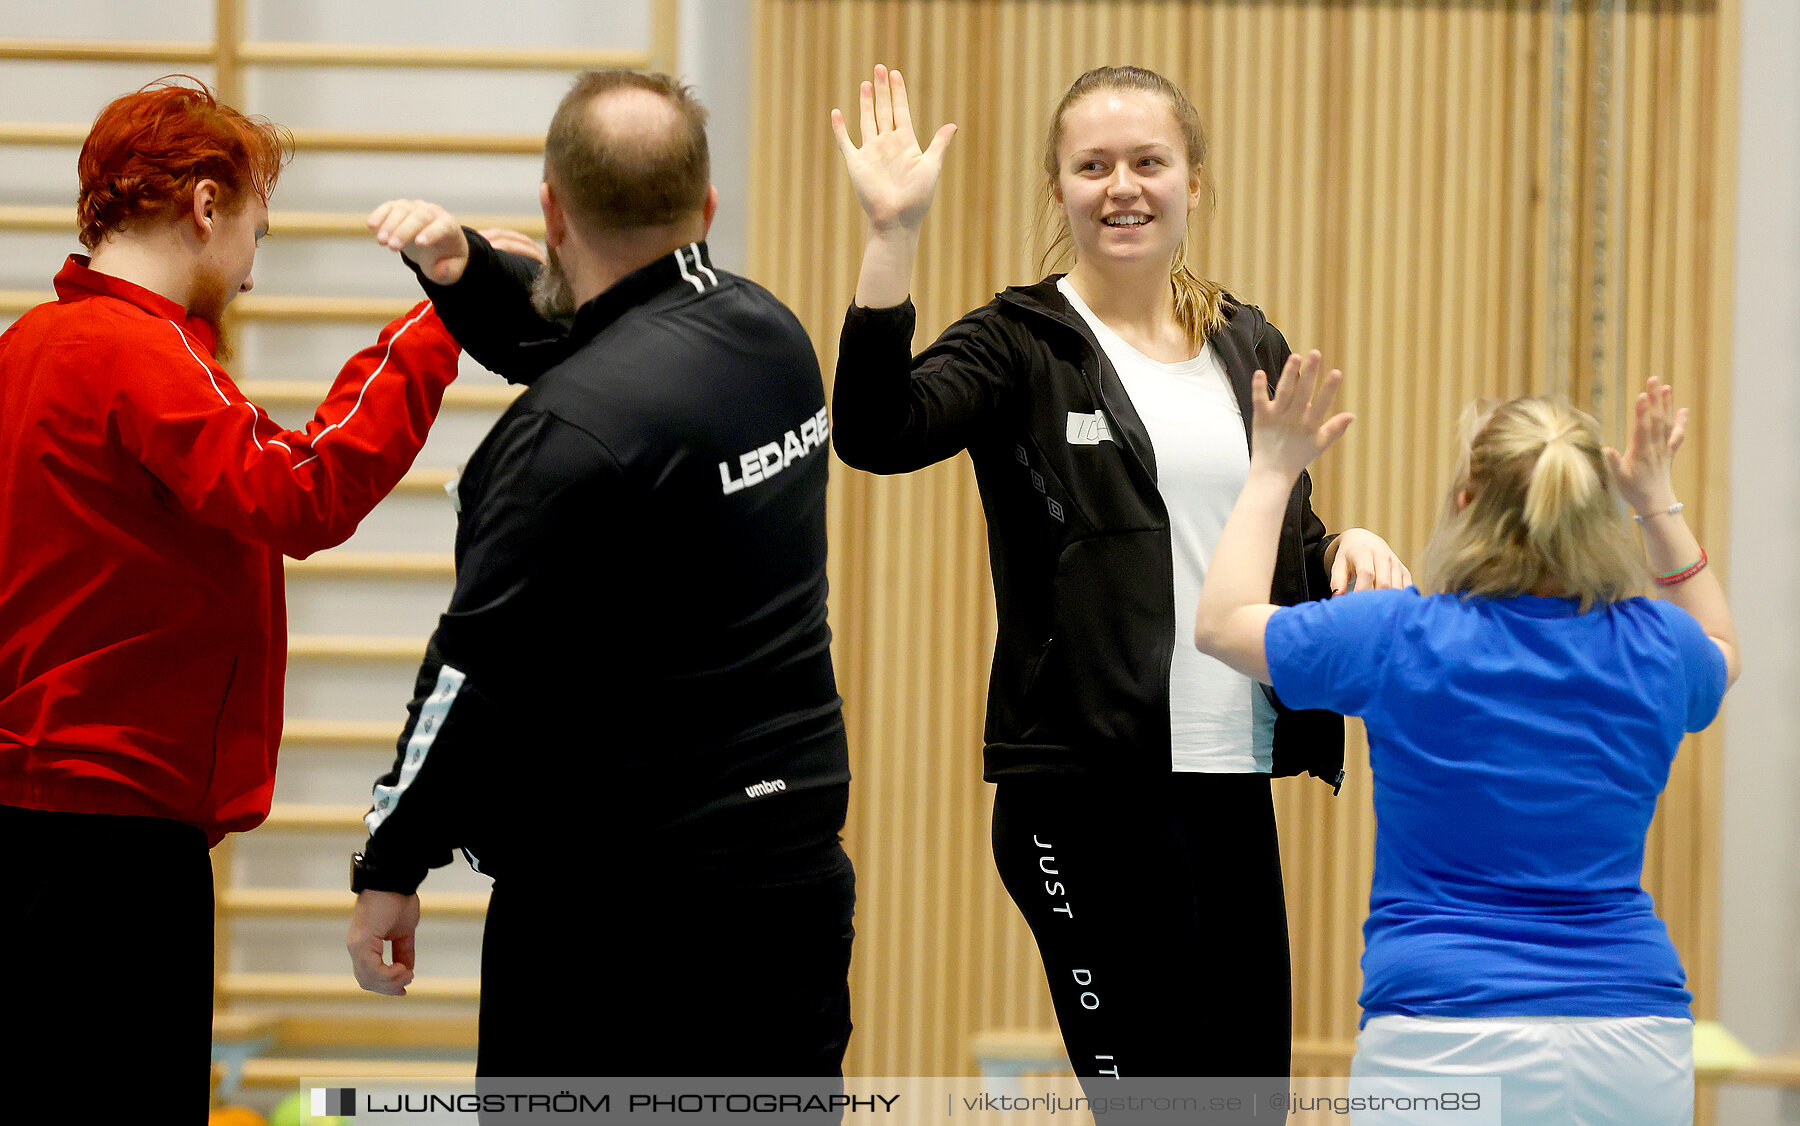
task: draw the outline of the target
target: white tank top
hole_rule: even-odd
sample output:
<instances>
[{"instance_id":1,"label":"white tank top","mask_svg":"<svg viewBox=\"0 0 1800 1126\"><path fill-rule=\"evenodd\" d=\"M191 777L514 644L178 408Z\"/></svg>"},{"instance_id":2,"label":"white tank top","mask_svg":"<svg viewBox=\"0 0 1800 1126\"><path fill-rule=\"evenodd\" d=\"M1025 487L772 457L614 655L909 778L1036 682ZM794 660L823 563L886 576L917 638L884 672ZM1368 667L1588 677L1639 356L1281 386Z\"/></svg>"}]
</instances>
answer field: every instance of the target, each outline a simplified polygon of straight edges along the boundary
<instances>
[{"instance_id":1,"label":"white tank top","mask_svg":"<svg viewBox=\"0 0 1800 1126\"><path fill-rule=\"evenodd\" d=\"M1173 364L1156 361L1131 346L1098 319L1064 277L1057 286L1095 334L1147 430L1154 450L1158 489L1169 513L1174 565L1174 649L1169 686L1172 766L1175 771L1226 773L1270 772L1275 712L1254 680L1199 652L1192 642L1198 598L1210 556L1247 477L1249 454L1241 413L1222 362L1209 343L1194 358Z\"/></svg>"}]
</instances>

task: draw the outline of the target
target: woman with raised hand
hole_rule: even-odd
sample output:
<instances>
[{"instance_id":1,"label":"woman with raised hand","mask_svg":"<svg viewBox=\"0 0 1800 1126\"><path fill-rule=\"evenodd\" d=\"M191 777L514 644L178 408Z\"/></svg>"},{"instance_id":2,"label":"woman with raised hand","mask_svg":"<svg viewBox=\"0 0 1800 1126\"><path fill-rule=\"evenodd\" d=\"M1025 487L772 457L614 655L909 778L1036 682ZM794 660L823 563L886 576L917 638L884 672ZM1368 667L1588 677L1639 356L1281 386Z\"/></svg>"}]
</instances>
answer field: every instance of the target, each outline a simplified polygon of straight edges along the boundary
<instances>
[{"instance_id":1,"label":"woman with raised hand","mask_svg":"<svg viewBox=\"0 0 1800 1126\"><path fill-rule=\"evenodd\" d=\"M860 89L861 146L834 109L831 122L869 228L854 304L846 316L834 391L834 442L845 463L878 473L908 472L969 450L983 498L999 617L985 736L985 778L997 783L992 840L1001 877L1034 931L1072 1066L1080 1076L1286 1076L1290 1052L1290 978L1285 909L1269 777L1309 772L1335 784L1342 774L1341 716L1292 710L1251 680L1183 645L1214 542L1248 469L1251 372L1281 369L1290 349L1261 313L1190 271L1184 254L1190 220L1210 198L1205 137L1192 104L1167 78L1137 67L1106 67L1080 76L1053 112L1043 154L1044 211L1075 265L1034 285L1009 289L956 323L914 358L911 277L918 239L955 126L944 125L922 151L915 137L902 75L879 66ZM1357 529L1332 538L1312 511L1304 474L1284 498L1273 598L1292 604L1358 586L1404 586L1411 578L1380 537Z\"/></svg>"},{"instance_id":2,"label":"woman with raised hand","mask_svg":"<svg viewBox=\"0 0 1800 1126\"><path fill-rule=\"evenodd\" d=\"M1636 399L1634 429L1624 454L1602 446L1594 420L1560 401L1529 397L1465 416L1464 452L1441 524L1426 552L1419 587L1281 609L1266 599L1284 498L1293 481L1351 422L1331 411L1339 374L1316 380L1317 362L1294 360L1271 401L1258 382L1253 458L1243 492L1221 538L1196 613L1197 647L1298 704L1363 716L1368 728L1377 822L1371 909L1365 928L1363 1024L1352 1074L1365 1081L1417 1075L1501 1075L1508 1126L1660 1126L1693 1121L1692 1001L1676 951L1641 882L1647 830L1683 734L1707 727L1740 668L1734 629L1722 590L1676 501L1669 470L1687 421L1656 377Z\"/></svg>"}]
</instances>

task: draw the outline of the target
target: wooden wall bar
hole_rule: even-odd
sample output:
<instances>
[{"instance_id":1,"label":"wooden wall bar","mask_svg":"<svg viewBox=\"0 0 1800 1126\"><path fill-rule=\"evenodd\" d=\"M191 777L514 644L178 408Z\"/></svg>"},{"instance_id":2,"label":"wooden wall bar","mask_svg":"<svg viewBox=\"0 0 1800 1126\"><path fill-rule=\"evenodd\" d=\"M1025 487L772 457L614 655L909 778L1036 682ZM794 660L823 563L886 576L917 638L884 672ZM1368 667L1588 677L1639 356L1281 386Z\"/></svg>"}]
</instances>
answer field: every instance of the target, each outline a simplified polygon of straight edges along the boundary
<instances>
[{"instance_id":1,"label":"wooden wall bar","mask_svg":"<svg viewBox=\"0 0 1800 1126\"><path fill-rule=\"evenodd\" d=\"M961 125L925 235L915 290L921 345L1001 287L1041 276L1030 238L1047 116L1066 85L1088 66L1129 61L1162 70L1188 90L1209 126L1220 207L1195 246L1199 267L1266 311L1296 347L1319 347L1346 370L1357 428L1318 470L1317 508L1332 526L1369 525L1415 559L1436 520L1452 457L1454 423L1465 401L1565 387L1616 435L1624 396L1652 372L1670 377L1699 414L1678 482L1705 543L1724 543L1730 194L1735 0L1619 0L1604 26L1588 0L1565 23L1566 245L1550 246L1557 12L1544 0L984 2L980 0L759 0L750 272L790 303L814 335L829 377L861 250L862 222L829 133L828 110L842 106L854 123L857 86L878 60L905 71L922 133L949 119ZM990 789L979 781L985 677L994 631L983 522L965 458L911 476L877 479L837 465L832 497L834 624L857 779L848 839L862 875L851 1074L965 1074L970 1035L983 1028L1053 1025L1031 939L994 875L987 842ZM1344 1045L1355 1035L1360 933L1373 850L1366 754L1356 728L1342 797L1311 780L1277 784L1295 960L1295 1037ZM1705 1015L1714 971L1716 733L1684 749L1653 834L1646 878L1681 948ZM1599 115L1607 115L1605 208L1598 207L1595 145ZM1593 97L1603 33L1610 39L1609 100ZM1559 307L1571 338L1551 371L1551 337Z\"/></svg>"}]
</instances>

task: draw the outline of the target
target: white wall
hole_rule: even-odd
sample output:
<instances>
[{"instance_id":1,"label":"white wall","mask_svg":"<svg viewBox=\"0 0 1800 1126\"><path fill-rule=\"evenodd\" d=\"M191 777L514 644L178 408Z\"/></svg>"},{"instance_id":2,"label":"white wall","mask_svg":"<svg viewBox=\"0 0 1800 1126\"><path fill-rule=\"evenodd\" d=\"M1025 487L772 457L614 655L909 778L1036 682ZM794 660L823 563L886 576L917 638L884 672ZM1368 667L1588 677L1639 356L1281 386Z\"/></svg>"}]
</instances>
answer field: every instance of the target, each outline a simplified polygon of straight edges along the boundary
<instances>
[{"instance_id":1,"label":"white wall","mask_svg":"<svg viewBox=\"0 0 1800 1126\"><path fill-rule=\"evenodd\" d=\"M737 273L746 271L749 228L748 195L752 83L753 4L740 0L680 0L677 76L694 87L711 114L708 134L714 181L720 192L720 204L708 242L713 262Z\"/></svg>"},{"instance_id":2,"label":"white wall","mask_svg":"<svg viewBox=\"0 0 1800 1126\"><path fill-rule=\"evenodd\" d=\"M1743 14L1737 217L1733 392L1730 589L1744 657L1744 675L1727 700L1723 807L1721 1018L1751 1048L1765 1052L1800 1047L1800 791L1800 474L1800 5L1791 0L1740 0ZM1800 1094L1733 1087L1721 1095L1719 1122L1734 1126L1800 1124Z\"/></svg>"}]
</instances>

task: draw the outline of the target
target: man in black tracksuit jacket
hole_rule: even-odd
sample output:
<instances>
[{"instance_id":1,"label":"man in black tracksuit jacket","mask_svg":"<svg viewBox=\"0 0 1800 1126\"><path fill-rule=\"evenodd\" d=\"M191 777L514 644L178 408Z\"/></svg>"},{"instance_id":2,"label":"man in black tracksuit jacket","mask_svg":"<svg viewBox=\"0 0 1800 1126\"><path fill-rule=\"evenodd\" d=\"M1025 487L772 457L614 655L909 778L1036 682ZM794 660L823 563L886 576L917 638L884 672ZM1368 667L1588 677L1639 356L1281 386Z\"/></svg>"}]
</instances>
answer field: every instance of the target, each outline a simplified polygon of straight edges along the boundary
<instances>
[{"instance_id":1,"label":"man in black tracksuit jacket","mask_svg":"<svg viewBox=\"0 0 1800 1126\"><path fill-rule=\"evenodd\" d=\"M854 876L839 842L850 774L826 622L826 486L829 432L822 381L809 339L791 312L760 286L713 267L702 241L683 244L616 280L560 325L537 314L530 301L537 264L463 230L468 262L455 284L424 287L470 355L528 388L502 415L459 477L456 592L430 643L395 766L377 782L368 843L354 867L360 912L412 894L428 868L447 862L453 847L495 881L483 944L480 1075L838 1075L849 1029L847 984ZM352 932L352 954L375 944L366 987L397 993L410 978L412 901L396 921ZM382 981L380 939L395 939L395 964Z\"/></svg>"}]
</instances>

